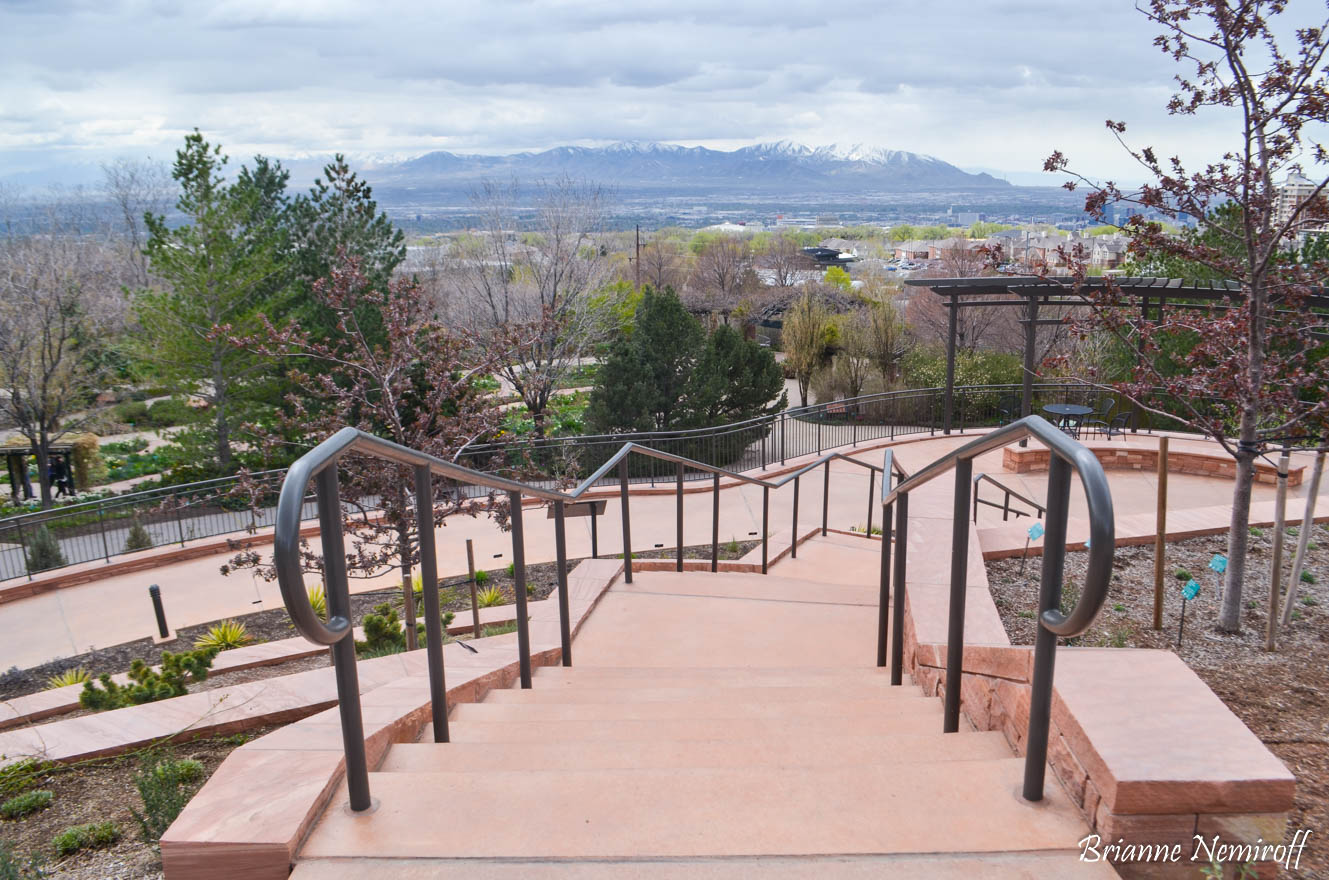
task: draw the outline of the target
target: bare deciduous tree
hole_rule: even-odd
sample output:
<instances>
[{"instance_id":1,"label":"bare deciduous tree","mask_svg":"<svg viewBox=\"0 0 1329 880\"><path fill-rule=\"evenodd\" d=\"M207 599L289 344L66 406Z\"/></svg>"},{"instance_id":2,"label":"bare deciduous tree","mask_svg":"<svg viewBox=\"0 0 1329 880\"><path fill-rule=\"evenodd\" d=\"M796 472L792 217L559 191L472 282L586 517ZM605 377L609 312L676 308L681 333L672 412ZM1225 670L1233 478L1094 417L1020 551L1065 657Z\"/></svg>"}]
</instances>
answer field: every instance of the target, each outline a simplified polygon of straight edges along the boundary
<instances>
[{"instance_id":1,"label":"bare deciduous tree","mask_svg":"<svg viewBox=\"0 0 1329 880\"><path fill-rule=\"evenodd\" d=\"M565 178L535 186L533 219L521 219L522 192L518 186L485 183L473 197L482 217L480 233L462 243L454 274L460 300L451 310L453 318L477 338L489 337L510 348L496 370L511 384L533 418L536 437L544 437L547 407L559 382L599 340L605 328L587 302L608 277L608 266L602 240L609 195L600 185Z\"/></svg>"},{"instance_id":2,"label":"bare deciduous tree","mask_svg":"<svg viewBox=\"0 0 1329 880\"><path fill-rule=\"evenodd\" d=\"M762 267L769 274L774 286L783 288L792 287L798 279L799 274L813 268L813 263L803 252L797 241L787 235L779 235L772 240L769 248L761 257L759 261Z\"/></svg>"},{"instance_id":3,"label":"bare deciduous tree","mask_svg":"<svg viewBox=\"0 0 1329 880\"><path fill-rule=\"evenodd\" d=\"M0 378L5 396L1 406L31 444L37 459L42 506L50 506L52 499L49 471L51 445L80 426L97 393L105 387L109 374L103 346L123 321L123 302L119 294L120 268L104 236L95 232L98 220L89 199L79 192L69 196L54 196L46 205L28 207L28 230L19 232L6 222L10 233L0 238Z\"/></svg>"},{"instance_id":4,"label":"bare deciduous tree","mask_svg":"<svg viewBox=\"0 0 1329 880\"><path fill-rule=\"evenodd\" d=\"M719 313L726 324L739 303L756 285L753 269L753 259L750 246L746 240L733 236L722 236L707 244L698 256L689 283L685 301L691 310Z\"/></svg>"},{"instance_id":5,"label":"bare deciduous tree","mask_svg":"<svg viewBox=\"0 0 1329 880\"><path fill-rule=\"evenodd\" d=\"M102 165L106 193L116 214L123 240L124 256L128 272L127 285L134 288L144 288L149 286L148 260L144 251L148 235L144 219L147 214L163 214L172 202L175 190L169 167L162 162L121 158Z\"/></svg>"}]
</instances>

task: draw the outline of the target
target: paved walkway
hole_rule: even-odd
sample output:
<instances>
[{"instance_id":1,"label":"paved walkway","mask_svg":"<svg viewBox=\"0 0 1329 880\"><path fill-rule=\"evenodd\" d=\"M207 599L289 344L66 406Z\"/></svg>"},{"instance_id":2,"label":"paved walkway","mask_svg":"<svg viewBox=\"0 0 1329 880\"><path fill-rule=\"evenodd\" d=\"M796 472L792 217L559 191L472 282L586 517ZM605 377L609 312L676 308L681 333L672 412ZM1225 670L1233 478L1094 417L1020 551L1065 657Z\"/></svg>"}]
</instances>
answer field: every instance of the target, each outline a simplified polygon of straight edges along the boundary
<instances>
[{"instance_id":1,"label":"paved walkway","mask_svg":"<svg viewBox=\"0 0 1329 880\"><path fill-rule=\"evenodd\" d=\"M152 635L156 628L146 587L160 584L169 624L176 628L283 606L276 583L266 583L247 570L223 577L219 570L230 554L218 554L151 570L120 575L0 605L0 668L32 666L49 660ZM442 577L465 576L465 539L473 539L478 567L501 570L511 561L511 538L485 518L455 517L436 532ZM848 530L865 526L870 505L875 526L879 526L880 510L869 502L866 470L838 461L832 467L829 501L830 527ZM668 494L632 496L633 550L642 551L675 545L675 498ZM1231 496L1231 481L1176 473L1169 478L1171 511L1204 510L1218 528L1227 524L1222 509ZM756 539L761 529L762 491L756 487L722 489L720 541ZM1157 499L1154 473L1108 470L1118 520L1137 515L1152 515ZM1046 473L1005 473L999 450L978 458L974 473L987 472L1019 492L1040 500L1046 496ZM525 508L527 560L533 564L553 560L553 524L543 508ZM895 446L904 466L912 471L970 439L973 435L915 439ZM685 543L708 544L711 536L711 498L708 491L685 494ZM820 524L822 492L821 472L811 473L801 481L799 528L806 529ZM599 546L601 554L619 553L622 542L617 498L611 498L599 523ZM590 556L590 519L567 519L569 558ZM787 531L791 520L792 486L770 496L770 529ZM391 587L399 579L395 572L351 582L355 592ZM1289 490L1289 519L1299 519L1307 483ZM1187 448L1222 453L1206 441L1173 439L1173 449ZM979 527L1001 527L1001 512L982 506ZM1084 517L1083 495L1077 482L1072 484L1071 517ZM1138 434L1111 442L1156 447L1157 438ZM1274 487L1257 484L1253 494L1257 504L1273 500ZM879 465L882 452L874 450L856 456ZM994 486L980 487L982 497L1001 500ZM936 499L930 504L950 516L948 501ZM1030 519L1007 526L1022 533ZM910 510L914 517L925 515L917 503ZM271 545L260 545L258 550L267 557ZM1296 457L1297 463L1310 465L1308 457ZM790 465L816 457L788 460ZM1322 492L1329 495L1329 480Z\"/></svg>"}]
</instances>

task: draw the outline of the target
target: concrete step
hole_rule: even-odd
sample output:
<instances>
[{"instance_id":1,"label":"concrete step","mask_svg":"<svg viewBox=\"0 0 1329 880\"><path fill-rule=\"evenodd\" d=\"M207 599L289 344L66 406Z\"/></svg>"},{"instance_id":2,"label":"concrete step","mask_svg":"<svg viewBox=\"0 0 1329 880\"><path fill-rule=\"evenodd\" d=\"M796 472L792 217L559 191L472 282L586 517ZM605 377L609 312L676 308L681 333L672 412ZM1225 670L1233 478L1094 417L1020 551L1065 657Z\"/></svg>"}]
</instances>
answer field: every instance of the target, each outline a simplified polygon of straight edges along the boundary
<instances>
[{"instance_id":1,"label":"concrete step","mask_svg":"<svg viewBox=\"0 0 1329 880\"><path fill-rule=\"evenodd\" d=\"M1083 821L1057 785L1050 785L1046 799L1034 805L1018 797L1024 761L1008 758L957 762L920 762L823 768L779 767L631 770L373 773L369 785L380 805L371 814L354 816L341 809L328 809L303 848L302 857L485 858L554 859L1016 852L1065 851L1084 835ZM334 805L346 797L344 787L332 796Z\"/></svg>"},{"instance_id":2,"label":"concrete step","mask_svg":"<svg viewBox=\"0 0 1329 880\"><path fill-rule=\"evenodd\" d=\"M1013 754L1000 732L970 732L939 736L935 730L925 734L831 735L812 738L800 737L669 742L657 740L579 742L454 742L446 744L427 742L394 744L378 771L382 772L426 772L449 771L482 773L491 770L586 770L730 767L822 767L923 761L927 762L1006 758ZM483 778L474 783L483 787Z\"/></svg>"},{"instance_id":3,"label":"concrete step","mask_svg":"<svg viewBox=\"0 0 1329 880\"><path fill-rule=\"evenodd\" d=\"M865 664L852 667L821 667L799 666L786 667L660 666L631 667L599 666L579 664L573 667L545 666L535 668L533 685L538 689L554 685L573 687L660 687L671 688L683 686L750 687L796 687L838 683L889 686L889 669ZM687 681L688 685L666 684L666 682ZM910 680L906 675L904 682L909 685Z\"/></svg>"},{"instance_id":4,"label":"concrete step","mask_svg":"<svg viewBox=\"0 0 1329 880\"><path fill-rule=\"evenodd\" d=\"M620 582L614 584L612 591L618 594L652 594L678 596L864 606L876 606L879 594L878 572L871 576L834 583L819 582L799 576L786 577L773 572L768 575L745 573L726 573L721 576L703 572L642 572L636 575L632 584Z\"/></svg>"},{"instance_id":5,"label":"concrete step","mask_svg":"<svg viewBox=\"0 0 1329 880\"><path fill-rule=\"evenodd\" d=\"M639 688L621 687L617 688L581 687L564 684L548 686L542 678L537 686L530 689L498 689L489 691L482 702L489 704L516 704L520 705L586 703L628 703L651 702L681 703L722 699L740 699L756 702L795 702L824 700L842 694L857 699L869 699L891 704L926 699L918 688L910 687L890 687L874 683L867 686L857 684L841 687L834 682L823 682L821 686L773 686L757 687L719 684L670 687L646 686Z\"/></svg>"},{"instance_id":6,"label":"concrete step","mask_svg":"<svg viewBox=\"0 0 1329 880\"><path fill-rule=\"evenodd\" d=\"M616 701L556 703L460 703L451 710L450 720L461 721L620 720L691 719L778 719L792 717L840 718L867 721L908 716L940 717L942 710L941 701L919 697L905 700L851 699L826 699L798 702L739 699L736 695L733 699L715 698L682 702L630 702Z\"/></svg>"},{"instance_id":7,"label":"concrete step","mask_svg":"<svg viewBox=\"0 0 1329 880\"><path fill-rule=\"evenodd\" d=\"M718 739L817 737L851 734L940 733L941 720L938 714L909 712L875 718L856 718L851 716L811 717L797 715L775 718L684 718L593 720L484 721L462 720L449 724L450 738L455 742L505 742L663 740L692 741ZM418 741L433 742L432 726L427 724Z\"/></svg>"},{"instance_id":8,"label":"concrete step","mask_svg":"<svg viewBox=\"0 0 1329 880\"><path fill-rule=\"evenodd\" d=\"M813 876L830 880L881 880L885 878L927 878L931 880L1044 880L1071 876L1077 880L1106 880L1119 876L1107 863L1079 863L1077 851L1063 852L962 854L781 857L594 860L569 860L533 862L527 860L426 858L422 859L309 859L298 862L289 880L362 880L367 877L400 880L431 880L455 877L464 880L708 880L805 880Z\"/></svg>"},{"instance_id":9,"label":"concrete step","mask_svg":"<svg viewBox=\"0 0 1329 880\"><path fill-rule=\"evenodd\" d=\"M799 580L812 584L868 586L875 590L879 589L881 541L830 533L824 537L819 535L799 546L797 558L784 557L769 569L771 576ZM873 525L881 528L880 509L874 511ZM866 505L857 524L861 527L866 523Z\"/></svg>"}]
</instances>

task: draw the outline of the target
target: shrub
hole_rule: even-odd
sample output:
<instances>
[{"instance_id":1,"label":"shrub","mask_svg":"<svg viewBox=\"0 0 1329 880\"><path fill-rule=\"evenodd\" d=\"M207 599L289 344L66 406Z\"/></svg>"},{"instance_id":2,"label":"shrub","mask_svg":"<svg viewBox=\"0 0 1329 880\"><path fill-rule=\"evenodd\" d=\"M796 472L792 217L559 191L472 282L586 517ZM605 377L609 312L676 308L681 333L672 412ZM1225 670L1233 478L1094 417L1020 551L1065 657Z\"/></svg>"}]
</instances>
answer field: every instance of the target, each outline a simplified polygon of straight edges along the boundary
<instances>
[{"instance_id":1,"label":"shrub","mask_svg":"<svg viewBox=\"0 0 1329 880\"><path fill-rule=\"evenodd\" d=\"M475 572L475 576L474 579L477 586L483 586L489 580L490 576L488 571L482 569Z\"/></svg>"},{"instance_id":2,"label":"shrub","mask_svg":"<svg viewBox=\"0 0 1329 880\"><path fill-rule=\"evenodd\" d=\"M146 425L148 421L148 405L141 401L128 401L115 405L112 409L112 414L116 420L132 425Z\"/></svg>"},{"instance_id":3,"label":"shrub","mask_svg":"<svg viewBox=\"0 0 1329 880\"><path fill-rule=\"evenodd\" d=\"M133 552L152 548L154 544L152 537L136 516L127 535L125 546L125 552Z\"/></svg>"},{"instance_id":4,"label":"shrub","mask_svg":"<svg viewBox=\"0 0 1329 880\"><path fill-rule=\"evenodd\" d=\"M356 641L356 647L361 656L381 656L388 653L396 653L405 649L405 638L404 631L394 606L390 603L381 603L365 616L362 623L365 638L361 641Z\"/></svg>"},{"instance_id":5,"label":"shrub","mask_svg":"<svg viewBox=\"0 0 1329 880\"><path fill-rule=\"evenodd\" d=\"M48 678L46 684L47 689L54 689L87 682L91 680L91 674L84 667L75 667Z\"/></svg>"},{"instance_id":6,"label":"shrub","mask_svg":"<svg viewBox=\"0 0 1329 880\"><path fill-rule=\"evenodd\" d=\"M1193 576L1189 570L1183 568L1179 568L1174 572L1174 576L1177 580L1185 582L1191 580Z\"/></svg>"},{"instance_id":7,"label":"shrub","mask_svg":"<svg viewBox=\"0 0 1329 880\"><path fill-rule=\"evenodd\" d=\"M515 578L515 562L510 562L505 569L506 573L509 578Z\"/></svg>"},{"instance_id":8,"label":"shrub","mask_svg":"<svg viewBox=\"0 0 1329 880\"><path fill-rule=\"evenodd\" d=\"M112 821L73 826L57 834L52 841L56 854L62 858L81 850L103 848L114 844L120 837L120 830Z\"/></svg>"},{"instance_id":9,"label":"shrub","mask_svg":"<svg viewBox=\"0 0 1329 880\"><path fill-rule=\"evenodd\" d=\"M193 795L204 774L204 767L199 761L190 759L175 760L167 753L154 751L146 754L140 759L140 768L135 777L135 784L143 805L143 812L131 808L131 812L140 827L143 840L155 843L180 813Z\"/></svg>"},{"instance_id":10,"label":"shrub","mask_svg":"<svg viewBox=\"0 0 1329 880\"><path fill-rule=\"evenodd\" d=\"M85 682L79 705L89 709L103 710L167 699L187 693L189 684L205 680L218 650L214 646L176 654L163 652L160 672L151 668L141 659L135 660L128 675L132 683L122 686L113 681L108 673L100 676L101 689L93 681Z\"/></svg>"},{"instance_id":11,"label":"shrub","mask_svg":"<svg viewBox=\"0 0 1329 880\"><path fill-rule=\"evenodd\" d=\"M194 644L195 648L209 649L214 648L220 651L228 650L248 645L254 641L243 622L235 620L225 620L210 627L206 633L195 640Z\"/></svg>"},{"instance_id":12,"label":"shrub","mask_svg":"<svg viewBox=\"0 0 1329 880\"><path fill-rule=\"evenodd\" d=\"M1313 584L1316 582L1316 576L1309 570L1303 570L1300 577L1301 581L1306 583Z\"/></svg>"},{"instance_id":13,"label":"shrub","mask_svg":"<svg viewBox=\"0 0 1329 880\"><path fill-rule=\"evenodd\" d=\"M185 424L193 421L194 411L182 400L175 398L168 398L154 403L147 409L146 414L147 422L155 427L172 427Z\"/></svg>"},{"instance_id":14,"label":"shrub","mask_svg":"<svg viewBox=\"0 0 1329 880\"><path fill-rule=\"evenodd\" d=\"M8 798L21 793L31 788L38 778L46 773L49 769L49 765L35 758L26 758L0 768L0 798Z\"/></svg>"},{"instance_id":15,"label":"shrub","mask_svg":"<svg viewBox=\"0 0 1329 880\"><path fill-rule=\"evenodd\" d=\"M485 608L492 607L504 604L504 597L501 591L498 587L490 587L477 592L477 603L479 607Z\"/></svg>"},{"instance_id":16,"label":"shrub","mask_svg":"<svg viewBox=\"0 0 1329 880\"><path fill-rule=\"evenodd\" d=\"M46 808L50 805L53 796L50 791L42 790L33 790L16 796L0 803L0 818L9 819L17 819Z\"/></svg>"},{"instance_id":17,"label":"shrub","mask_svg":"<svg viewBox=\"0 0 1329 880\"><path fill-rule=\"evenodd\" d=\"M26 557L27 567L30 572L38 572L65 566L67 562L58 540L46 526L42 525L37 528L28 544Z\"/></svg>"},{"instance_id":18,"label":"shrub","mask_svg":"<svg viewBox=\"0 0 1329 880\"><path fill-rule=\"evenodd\" d=\"M41 861L37 855L30 855L26 861L20 860L7 841L0 840L0 880L44 880L48 875L41 869Z\"/></svg>"}]
</instances>

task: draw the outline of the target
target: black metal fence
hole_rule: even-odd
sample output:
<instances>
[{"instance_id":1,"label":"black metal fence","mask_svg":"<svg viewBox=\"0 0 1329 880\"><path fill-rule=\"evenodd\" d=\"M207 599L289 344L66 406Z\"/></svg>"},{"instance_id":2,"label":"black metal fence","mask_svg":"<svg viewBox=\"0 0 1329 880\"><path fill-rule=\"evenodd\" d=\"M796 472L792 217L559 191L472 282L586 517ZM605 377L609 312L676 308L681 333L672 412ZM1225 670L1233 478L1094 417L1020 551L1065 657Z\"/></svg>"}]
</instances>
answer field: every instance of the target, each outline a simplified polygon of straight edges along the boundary
<instances>
[{"instance_id":1,"label":"black metal fence","mask_svg":"<svg viewBox=\"0 0 1329 880\"><path fill-rule=\"evenodd\" d=\"M672 431L565 437L468 446L457 462L473 470L499 474L549 488L593 472L631 441L669 454L737 472L762 469L826 450L943 431L944 388L928 388L888 392L790 409L770 417L716 427ZM0 582L66 566L110 559L150 547L177 544L273 526L277 491L286 471L274 470L250 475L255 494L237 495L238 478L229 477L134 493L0 519ZM956 387L953 431L1004 425L1020 417L1020 385ZM1076 383L1042 383L1034 385L1033 414L1049 403L1077 403L1095 408L1095 417L1105 420L1123 411L1123 403L1108 393ZM675 464L646 456L629 459L629 480L634 483L674 482ZM685 480L711 479L711 472L685 468ZM317 516L312 496L305 503L304 519ZM131 542L131 531L137 523L146 541ZM617 474L600 481L600 485L617 485ZM40 547L58 546L58 555Z\"/></svg>"}]
</instances>

